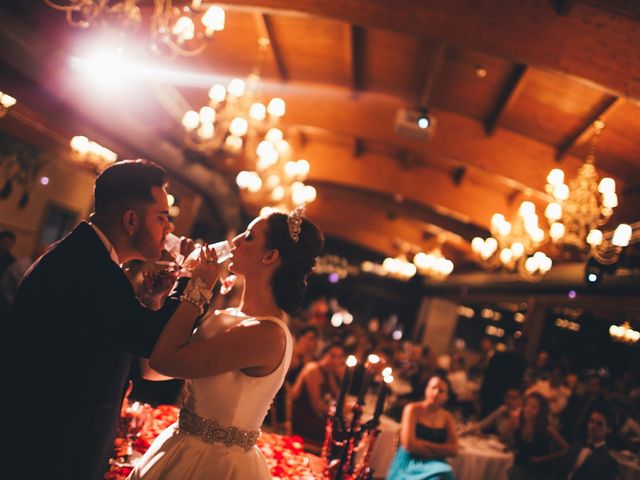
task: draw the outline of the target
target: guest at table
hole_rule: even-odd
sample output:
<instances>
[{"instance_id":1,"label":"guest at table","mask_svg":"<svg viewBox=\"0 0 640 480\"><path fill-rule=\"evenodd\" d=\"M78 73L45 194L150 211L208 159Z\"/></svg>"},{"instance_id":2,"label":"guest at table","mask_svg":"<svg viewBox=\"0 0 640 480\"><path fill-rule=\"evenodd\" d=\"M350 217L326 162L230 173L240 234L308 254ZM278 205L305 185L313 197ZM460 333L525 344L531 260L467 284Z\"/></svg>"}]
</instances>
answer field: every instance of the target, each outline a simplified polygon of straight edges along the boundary
<instances>
[{"instance_id":1,"label":"guest at table","mask_svg":"<svg viewBox=\"0 0 640 480\"><path fill-rule=\"evenodd\" d=\"M486 370L480 392L481 414L485 416L491 413L502 404L506 390L511 386L522 383L523 375L526 368L526 363L522 352L524 348L526 341L523 336L514 340L514 348L503 352L496 352L492 357Z\"/></svg>"},{"instance_id":2,"label":"guest at table","mask_svg":"<svg viewBox=\"0 0 640 480\"><path fill-rule=\"evenodd\" d=\"M550 363L549 354L547 351L542 350L538 352L535 362L525 370L524 377L525 386L528 387L534 384L541 379L546 379L548 376Z\"/></svg>"},{"instance_id":3,"label":"guest at table","mask_svg":"<svg viewBox=\"0 0 640 480\"><path fill-rule=\"evenodd\" d=\"M476 434L483 432L496 433L501 441L506 445L512 445L514 440L515 433L519 423L519 418L521 413L522 401L522 395L521 390L517 387L509 387L505 394L504 403L489 415L476 424L471 426L465 433Z\"/></svg>"},{"instance_id":4,"label":"guest at table","mask_svg":"<svg viewBox=\"0 0 640 480\"><path fill-rule=\"evenodd\" d=\"M265 425L270 425L273 430L290 436L292 432L291 417L291 390L304 366L313 360L317 348L319 337L319 332L314 326L306 326L296 336L291 363L283 384L276 396L271 406L269 414L265 420Z\"/></svg>"},{"instance_id":5,"label":"guest at table","mask_svg":"<svg viewBox=\"0 0 640 480\"><path fill-rule=\"evenodd\" d=\"M312 361L317 353L319 334L318 329L312 326L307 326L300 331L296 336L292 359L287 377L287 381L289 384L293 384L305 365Z\"/></svg>"},{"instance_id":6,"label":"guest at table","mask_svg":"<svg viewBox=\"0 0 640 480\"><path fill-rule=\"evenodd\" d=\"M481 356L471 367L472 370L475 370L483 374L488 366L491 359L495 353L495 349L493 340L489 336L484 336L481 340L480 348L481 350Z\"/></svg>"},{"instance_id":7,"label":"guest at table","mask_svg":"<svg viewBox=\"0 0 640 480\"><path fill-rule=\"evenodd\" d=\"M341 376L344 370L345 360L345 352L343 346L336 342L330 342L323 348L319 361L307 364L300 373L291 391L293 432L303 437L306 442L316 443L323 441L325 430L325 419L330 401L338 397Z\"/></svg>"},{"instance_id":8,"label":"guest at table","mask_svg":"<svg viewBox=\"0 0 640 480\"><path fill-rule=\"evenodd\" d=\"M605 402L603 379L597 374L593 373L587 377L585 393L581 395L576 392L570 397L562 419L563 431L564 436L570 441L582 441L586 438L588 417L590 411L593 406Z\"/></svg>"},{"instance_id":9,"label":"guest at table","mask_svg":"<svg viewBox=\"0 0 640 480\"><path fill-rule=\"evenodd\" d=\"M547 379L539 379L525 392L528 394L536 392L541 394L548 400L549 404L552 425L557 428L559 427L561 416L566 407L571 394L570 389L564 385L564 381L566 373L566 369L561 365L557 365L552 368Z\"/></svg>"},{"instance_id":10,"label":"guest at table","mask_svg":"<svg viewBox=\"0 0 640 480\"><path fill-rule=\"evenodd\" d=\"M604 480L616 478L618 468L618 464L610 455L606 440L613 430L613 414L602 404L592 410L588 422L588 434L586 443L577 443L573 445L567 458L570 469L566 477L567 480Z\"/></svg>"},{"instance_id":11,"label":"guest at table","mask_svg":"<svg viewBox=\"0 0 640 480\"><path fill-rule=\"evenodd\" d=\"M513 468L509 472L509 480L541 480L551 477L555 467L555 462L564 457L569 452L569 445L555 429L549 425L549 404L545 397L537 393L533 393L526 397L520 417L519 425L516 431L514 444L515 448L515 459Z\"/></svg>"},{"instance_id":12,"label":"guest at table","mask_svg":"<svg viewBox=\"0 0 640 480\"><path fill-rule=\"evenodd\" d=\"M469 378L467 371L465 358L460 355L454 355L451 364L451 369L447 377L453 392L456 396L457 400L457 407L465 418L475 412L475 397L479 386Z\"/></svg>"},{"instance_id":13,"label":"guest at table","mask_svg":"<svg viewBox=\"0 0 640 480\"><path fill-rule=\"evenodd\" d=\"M403 411L400 435L400 445L387 474L387 478L397 480L455 480L451 467L444 458L456 456L458 452L458 442L454 417L443 407L447 400L448 394L448 386L445 380L434 375L429 381L426 388L424 400L407 404Z\"/></svg>"}]
</instances>

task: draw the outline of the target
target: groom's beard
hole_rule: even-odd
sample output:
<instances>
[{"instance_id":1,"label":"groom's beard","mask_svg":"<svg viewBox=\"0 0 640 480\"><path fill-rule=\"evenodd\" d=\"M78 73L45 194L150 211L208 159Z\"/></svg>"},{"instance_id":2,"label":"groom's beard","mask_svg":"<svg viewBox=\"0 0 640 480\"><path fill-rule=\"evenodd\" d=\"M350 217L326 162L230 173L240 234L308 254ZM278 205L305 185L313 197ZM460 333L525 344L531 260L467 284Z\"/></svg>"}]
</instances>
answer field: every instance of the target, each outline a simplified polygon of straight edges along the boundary
<instances>
[{"instance_id":1,"label":"groom's beard","mask_svg":"<svg viewBox=\"0 0 640 480\"><path fill-rule=\"evenodd\" d=\"M147 261L156 261L160 260L164 241L164 237L159 240L155 239L149 230L143 226L132 236L132 245L137 250L140 255L142 260Z\"/></svg>"}]
</instances>

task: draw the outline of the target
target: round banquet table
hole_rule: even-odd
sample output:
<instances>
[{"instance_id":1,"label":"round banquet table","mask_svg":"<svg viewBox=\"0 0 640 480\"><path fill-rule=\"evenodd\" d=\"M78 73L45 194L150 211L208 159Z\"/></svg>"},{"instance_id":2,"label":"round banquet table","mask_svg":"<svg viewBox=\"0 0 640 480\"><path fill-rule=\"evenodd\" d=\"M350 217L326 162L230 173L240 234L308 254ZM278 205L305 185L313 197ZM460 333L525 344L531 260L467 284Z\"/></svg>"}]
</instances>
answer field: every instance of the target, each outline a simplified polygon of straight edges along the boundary
<instances>
[{"instance_id":1,"label":"round banquet table","mask_svg":"<svg viewBox=\"0 0 640 480\"><path fill-rule=\"evenodd\" d=\"M457 457L446 459L452 467L457 479L462 480L506 480L508 471L513 463L513 453L503 451L499 442L478 436L471 435L459 437L460 450ZM400 429L400 423L382 414L380 418L380 433L371 456L370 465L374 472L374 478L379 479L385 478L390 465L397 449ZM363 410L363 419L367 420L372 414L373 406L375 398L368 395ZM635 480L640 480L634 477L629 477Z\"/></svg>"},{"instance_id":2,"label":"round banquet table","mask_svg":"<svg viewBox=\"0 0 640 480\"><path fill-rule=\"evenodd\" d=\"M499 480L506 480L508 471L512 465L514 460L513 453L503 451L497 442L484 438L476 436L464 436L459 438L460 449L457 457L447 459L452 467L457 479L472 480L482 480L486 479Z\"/></svg>"},{"instance_id":3,"label":"round banquet table","mask_svg":"<svg viewBox=\"0 0 640 480\"><path fill-rule=\"evenodd\" d=\"M457 479L464 480L506 480L508 471L513 463L513 453L501 451L495 443L488 439L472 436L466 436L459 439L460 447L458 457L446 459L452 467ZM400 424L384 416L381 419L381 432L371 458L371 466L374 470L374 478L385 478L387 472L396 450ZM634 477L630 477L623 480L640 480Z\"/></svg>"},{"instance_id":4,"label":"round banquet table","mask_svg":"<svg viewBox=\"0 0 640 480\"><path fill-rule=\"evenodd\" d=\"M617 461L619 470L618 471L617 480L640 480L640 465L638 456L632 454L626 455L621 452L611 452L613 458Z\"/></svg>"}]
</instances>

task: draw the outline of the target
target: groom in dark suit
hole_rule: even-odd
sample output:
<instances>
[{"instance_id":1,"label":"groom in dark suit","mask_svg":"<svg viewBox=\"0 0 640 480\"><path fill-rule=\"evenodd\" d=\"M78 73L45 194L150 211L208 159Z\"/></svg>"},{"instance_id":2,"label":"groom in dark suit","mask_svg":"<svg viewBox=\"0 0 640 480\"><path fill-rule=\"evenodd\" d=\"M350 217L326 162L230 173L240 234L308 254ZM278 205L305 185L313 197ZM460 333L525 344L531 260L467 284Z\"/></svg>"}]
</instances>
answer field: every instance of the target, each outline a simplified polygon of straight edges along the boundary
<instances>
[{"instance_id":1,"label":"groom in dark suit","mask_svg":"<svg viewBox=\"0 0 640 480\"><path fill-rule=\"evenodd\" d=\"M93 480L103 477L113 444L128 371L135 355L148 357L164 325L177 306L177 299L169 299L161 309L154 312L144 307L138 300L120 265L134 259L154 261L160 258L165 236L170 230L165 171L153 162L138 160L120 162L109 167L96 179L94 192L95 210L90 223L82 222L69 234L50 248L26 273L19 288L7 322L3 322L2 368L4 381L3 404L4 470L18 469L19 475L6 478L71 479Z\"/></svg>"},{"instance_id":2,"label":"groom in dark suit","mask_svg":"<svg viewBox=\"0 0 640 480\"><path fill-rule=\"evenodd\" d=\"M606 444L606 437L612 432L613 422L613 416L608 408L603 405L600 405L592 408L588 421L588 428L587 441L574 444L567 457L569 468L567 480L606 480L616 478L618 468L618 464L611 456Z\"/></svg>"}]
</instances>

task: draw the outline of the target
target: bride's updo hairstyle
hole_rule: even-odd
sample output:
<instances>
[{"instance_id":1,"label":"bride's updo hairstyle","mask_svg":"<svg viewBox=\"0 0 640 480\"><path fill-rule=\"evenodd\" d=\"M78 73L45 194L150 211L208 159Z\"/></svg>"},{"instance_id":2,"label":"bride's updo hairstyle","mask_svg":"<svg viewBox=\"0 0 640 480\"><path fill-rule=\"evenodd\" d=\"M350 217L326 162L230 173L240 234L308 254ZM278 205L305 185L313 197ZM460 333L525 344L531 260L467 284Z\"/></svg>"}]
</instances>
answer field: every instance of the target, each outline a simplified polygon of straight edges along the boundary
<instances>
[{"instance_id":1,"label":"bride's updo hairstyle","mask_svg":"<svg viewBox=\"0 0 640 480\"><path fill-rule=\"evenodd\" d=\"M296 312L300 307L307 284L307 277L311 272L324 246L324 237L318 227L308 220L301 217L297 209L289 215L277 212L270 214L267 218L267 227L265 232L267 249L278 249L281 262L279 267L274 273L271 279L272 292L279 308L290 314Z\"/></svg>"}]
</instances>

